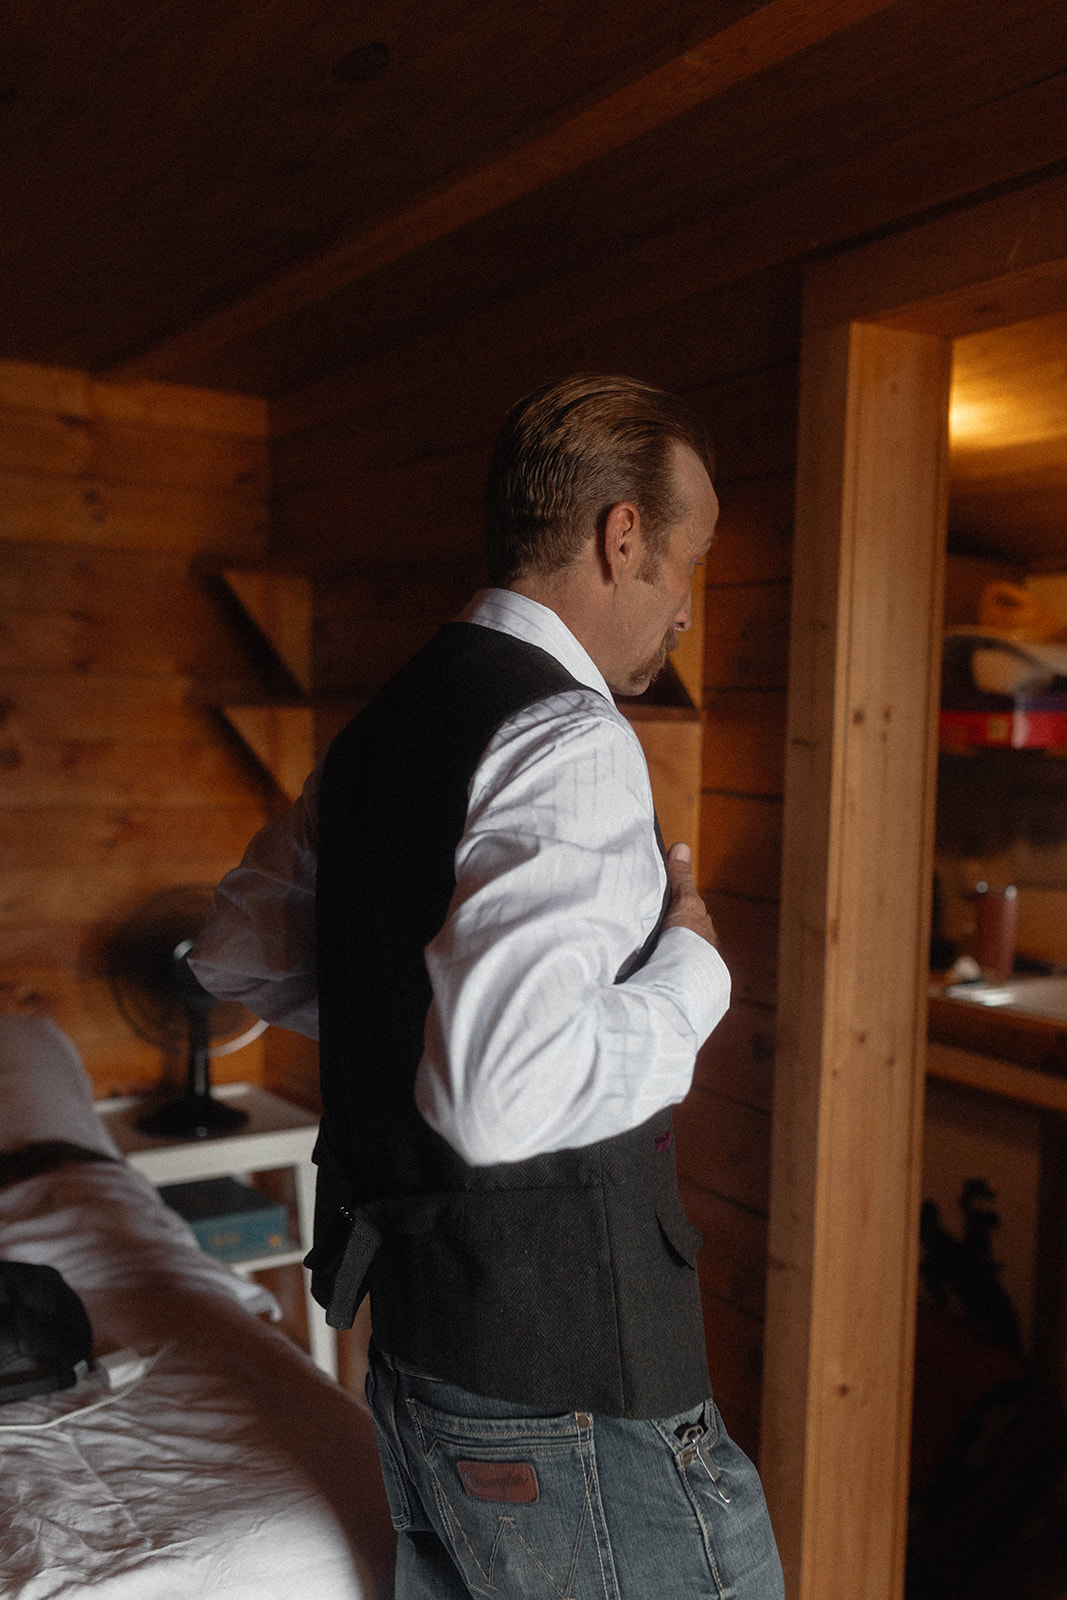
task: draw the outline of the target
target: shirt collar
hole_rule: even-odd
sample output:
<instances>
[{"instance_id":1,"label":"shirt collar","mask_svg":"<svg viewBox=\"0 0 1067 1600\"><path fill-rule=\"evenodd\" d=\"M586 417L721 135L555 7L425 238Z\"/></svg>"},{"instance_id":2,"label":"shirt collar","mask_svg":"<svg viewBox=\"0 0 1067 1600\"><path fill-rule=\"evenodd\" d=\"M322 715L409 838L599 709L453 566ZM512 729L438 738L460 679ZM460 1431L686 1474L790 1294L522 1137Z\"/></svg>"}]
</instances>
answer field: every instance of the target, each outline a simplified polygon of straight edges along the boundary
<instances>
[{"instance_id":1,"label":"shirt collar","mask_svg":"<svg viewBox=\"0 0 1067 1600\"><path fill-rule=\"evenodd\" d=\"M462 614L460 620L492 628L539 647L554 657L577 681L601 694L614 704L612 694L599 670L572 632L554 611L540 603L515 591L493 588L477 593Z\"/></svg>"}]
</instances>

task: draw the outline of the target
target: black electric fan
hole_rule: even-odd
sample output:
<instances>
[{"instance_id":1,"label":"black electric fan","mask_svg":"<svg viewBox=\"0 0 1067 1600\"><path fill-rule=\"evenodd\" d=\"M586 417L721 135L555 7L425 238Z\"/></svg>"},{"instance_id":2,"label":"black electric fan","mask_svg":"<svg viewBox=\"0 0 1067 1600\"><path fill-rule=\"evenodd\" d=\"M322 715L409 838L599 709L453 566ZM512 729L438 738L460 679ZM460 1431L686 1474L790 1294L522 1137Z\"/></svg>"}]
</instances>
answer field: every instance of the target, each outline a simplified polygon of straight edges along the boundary
<instances>
[{"instance_id":1,"label":"black electric fan","mask_svg":"<svg viewBox=\"0 0 1067 1600\"><path fill-rule=\"evenodd\" d=\"M212 900L212 889L194 884L164 890L142 903L118 929L108 945L107 963L110 985L119 1010L135 1034L170 1055L187 1052L188 1067L185 1093L144 1114L136 1124L142 1131L161 1137L208 1139L228 1134L247 1121L247 1113L213 1098L210 1091L210 1056L238 1049L265 1029L239 1002L218 1001L203 988L188 965L187 957L207 918Z\"/></svg>"}]
</instances>

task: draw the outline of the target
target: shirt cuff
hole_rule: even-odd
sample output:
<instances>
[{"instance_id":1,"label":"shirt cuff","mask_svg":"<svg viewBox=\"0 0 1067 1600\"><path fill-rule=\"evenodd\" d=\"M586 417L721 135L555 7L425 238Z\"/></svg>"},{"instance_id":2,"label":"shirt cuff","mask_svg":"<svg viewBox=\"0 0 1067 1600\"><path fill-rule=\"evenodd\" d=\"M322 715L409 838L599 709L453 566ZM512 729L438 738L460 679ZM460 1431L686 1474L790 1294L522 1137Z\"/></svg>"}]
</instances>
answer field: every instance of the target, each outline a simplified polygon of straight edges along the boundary
<instances>
[{"instance_id":1,"label":"shirt cuff","mask_svg":"<svg viewBox=\"0 0 1067 1600\"><path fill-rule=\"evenodd\" d=\"M698 1047L706 1040L725 1014L729 1006L731 990L730 973L718 950L700 935L688 928L675 926L663 930L649 966L653 964L661 951L671 959L671 983L685 993L687 1013L698 1039Z\"/></svg>"}]
</instances>

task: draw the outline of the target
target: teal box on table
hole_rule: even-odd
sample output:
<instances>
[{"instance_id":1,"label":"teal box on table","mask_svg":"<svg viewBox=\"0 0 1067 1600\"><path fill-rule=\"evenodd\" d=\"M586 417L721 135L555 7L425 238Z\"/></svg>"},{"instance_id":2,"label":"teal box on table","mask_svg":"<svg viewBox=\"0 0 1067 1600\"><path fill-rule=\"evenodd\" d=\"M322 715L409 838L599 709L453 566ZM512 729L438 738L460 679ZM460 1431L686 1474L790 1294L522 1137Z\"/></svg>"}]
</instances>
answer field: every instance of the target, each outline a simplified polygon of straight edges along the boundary
<instances>
[{"instance_id":1,"label":"teal box on table","mask_svg":"<svg viewBox=\"0 0 1067 1600\"><path fill-rule=\"evenodd\" d=\"M162 1186L159 1190L162 1199L189 1223L202 1249L223 1261L235 1261L281 1253L294 1247L289 1237L287 1209L258 1190L230 1176Z\"/></svg>"}]
</instances>

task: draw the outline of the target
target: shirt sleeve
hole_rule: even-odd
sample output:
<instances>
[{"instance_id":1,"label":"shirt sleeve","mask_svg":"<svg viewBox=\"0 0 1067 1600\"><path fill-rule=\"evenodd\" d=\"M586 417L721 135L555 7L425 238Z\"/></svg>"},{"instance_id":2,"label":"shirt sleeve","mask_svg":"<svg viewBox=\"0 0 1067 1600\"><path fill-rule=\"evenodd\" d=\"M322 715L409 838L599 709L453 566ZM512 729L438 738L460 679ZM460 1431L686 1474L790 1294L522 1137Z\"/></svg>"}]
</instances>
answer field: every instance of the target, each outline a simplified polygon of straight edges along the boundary
<instances>
[{"instance_id":1,"label":"shirt sleeve","mask_svg":"<svg viewBox=\"0 0 1067 1600\"><path fill-rule=\"evenodd\" d=\"M509 722L490 744L475 776L465 831L456 854L457 885L445 925L425 951L433 992L415 1098L424 1118L473 1166L512 1161L622 1133L683 1098L690 1086L697 1050L728 1007L729 975L717 951L689 929L666 929L647 963L622 984L614 981L625 960L644 943L660 913L666 878L654 835L652 803L644 757L633 731L599 695L585 690L562 695Z\"/></svg>"},{"instance_id":2,"label":"shirt sleeve","mask_svg":"<svg viewBox=\"0 0 1067 1600\"><path fill-rule=\"evenodd\" d=\"M315 955L315 889L319 769L310 775L299 800L286 813L266 824L253 838L239 866L223 877L215 892L211 913L188 961L204 988L221 1000L239 1000L256 1016L317 1040L319 1027Z\"/></svg>"}]
</instances>

